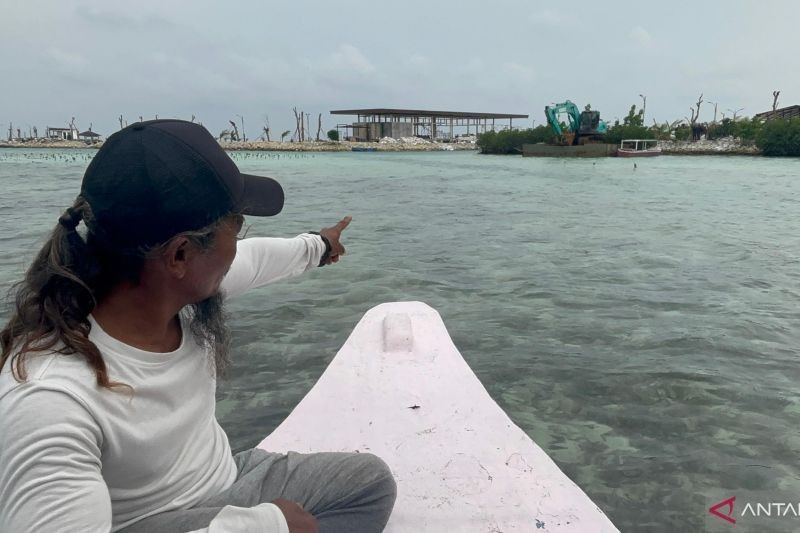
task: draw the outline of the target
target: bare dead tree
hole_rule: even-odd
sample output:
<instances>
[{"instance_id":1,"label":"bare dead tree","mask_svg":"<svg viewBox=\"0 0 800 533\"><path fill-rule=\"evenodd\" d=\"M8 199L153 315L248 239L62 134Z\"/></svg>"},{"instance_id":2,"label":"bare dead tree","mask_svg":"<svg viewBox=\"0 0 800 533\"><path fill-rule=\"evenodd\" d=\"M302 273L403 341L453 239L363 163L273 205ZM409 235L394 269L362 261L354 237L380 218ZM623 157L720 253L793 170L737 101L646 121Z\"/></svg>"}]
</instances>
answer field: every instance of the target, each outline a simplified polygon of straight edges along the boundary
<instances>
[{"instance_id":1,"label":"bare dead tree","mask_svg":"<svg viewBox=\"0 0 800 533\"><path fill-rule=\"evenodd\" d=\"M34 138L38 138L38 130L36 126L33 126L33 134Z\"/></svg>"},{"instance_id":2,"label":"bare dead tree","mask_svg":"<svg viewBox=\"0 0 800 533\"><path fill-rule=\"evenodd\" d=\"M244 142L248 141L247 140L246 133L244 125L244 120L242 115L235 115L240 118L241 122L241 128L242 126L241 135L242 135L241 140Z\"/></svg>"},{"instance_id":3,"label":"bare dead tree","mask_svg":"<svg viewBox=\"0 0 800 533\"><path fill-rule=\"evenodd\" d=\"M269 118L267 114L265 117L265 124L263 128L263 129L266 139L267 142L270 142L270 135Z\"/></svg>"},{"instance_id":4,"label":"bare dead tree","mask_svg":"<svg viewBox=\"0 0 800 533\"><path fill-rule=\"evenodd\" d=\"M18 128L16 129L17 135L17 139L21 139L21 133L20 128Z\"/></svg>"},{"instance_id":5,"label":"bare dead tree","mask_svg":"<svg viewBox=\"0 0 800 533\"><path fill-rule=\"evenodd\" d=\"M300 124L300 140L301 142L305 141L305 122L304 117L305 115L303 111L301 110L299 114Z\"/></svg>"},{"instance_id":6,"label":"bare dead tree","mask_svg":"<svg viewBox=\"0 0 800 533\"><path fill-rule=\"evenodd\" d=\"M691 119L690 124L694 125L699 117L700 107L703 101L703 94L701 93L696 104L696 110L690 107Z\"/></svg>"},{"instance_id":7,"label":"bare dead tree","mask_svg":"<svg viewBox=\"0 0 800 533\"><path fill-rule=\"evenodd\" d=\"M737 116L739 112L744 110L744 108L732 109L729 108L728 111L732 113L732 120L735 122L737 120Z\"/></svg>"},{"instance_id":8,"label":"bare dead tree","mask_svg":"<svg viewBox=\"0 0 800 533\"><path fill-rule=\"evenodd\" d=\"M310 120L310 113L306 113L305 116L306 122L306 126L305 130L306 132L307 130L309 139L310 139L311 135Z\"/></svg>"},{"instance_id":9,"label":"bare dead tree","mask_svg":"<svg viewBox=\"0 0 800 533\"><path fill-rule=\"evenodd\" d=\"M777 107L778 99L780 92L778 89L777 91L773 91L773 101L772 110L775 111Z\"/></svg>"},{"instance_id":10,"label":"bare dead tree","mask_svg":"<svg viewBox=\"0 0 800 533\"><path fill-rule=\"evenodd\" d=\"M118 118L120 126L120 130L121 129L124 127L123 124L124 120L122 115L121 114Z\"/></svg>"},{"instance_id":11,"label":"bare dead tree","mask_svg":"<svg viewBox=\"0 0 800 533\"><path fill-rule=\"evenodd\" d=\"M139 122L143 122L143 117L141 116L139 116Z\"/></svg>"},{"instance_id":12,"label":"bare dead tree","mask_svg":"<svg viewBox=\"0 0 800 533\"><path fill-rule=\"evenodd\" d=\"M13 138L13 123L12 121L9 125L7 140L10 142Z\"/></svg>"},{"instance_id":13,"label":"bare dead tree","mask_svg":"<svg viewBox=\"0 0 800 533\"><path fill-rule=\"evenodd\" d=\"M300 119L297 112L296 107L293 107L293 112L295 116L296 123L296 127L295 134L293 134L292 139L294 139L296 135L298 141L300 140L301 130Z\"/></svg>"},{"instance_id":14,"label":"bare dead tree","mask_svg":"<svg viewBox=\"0 0 800 533\"><path fill-rule=\"evenodd\" d=\"M196 117L193 113L191 117L191 122L194 123L194 122L196 118Z\"/></svg>"},{"instance_id":15,"label":"bare dead tree","mask_svg":"<svg viewBox=\"0 0 800 533\"><path fill-rule=\"evenodd\" d=\"M239 141L240 137L239 136L239 132L236 123L232 120L228 120L231 125L233 129L233 133L231 135L231 140L234 141Z\"/></svg>"},{"instance_id":16,"label":"bare dead tree","mask_svg":"<svg viewBox=\"0 0 800 533\"><path fill-rule=\"evenodd\" d=\"M316 136L316 141L319 142L320 140L320 136L322 128L322 124L321 119L322 114L320 113L319 112L318 119L318 128Z\"/></svg>"},{"instance_id":17,"label":"bare dead tree","mask_svg":"<svg viewBox=\"0 0 800 533\"><path fill-rule=\"evenodd\" d=\"M707 101L707 103L715 105L714 106L714 117L712 123L715 124L717 123L717 116L718 102Z\"/></svg>"}]
</instances>

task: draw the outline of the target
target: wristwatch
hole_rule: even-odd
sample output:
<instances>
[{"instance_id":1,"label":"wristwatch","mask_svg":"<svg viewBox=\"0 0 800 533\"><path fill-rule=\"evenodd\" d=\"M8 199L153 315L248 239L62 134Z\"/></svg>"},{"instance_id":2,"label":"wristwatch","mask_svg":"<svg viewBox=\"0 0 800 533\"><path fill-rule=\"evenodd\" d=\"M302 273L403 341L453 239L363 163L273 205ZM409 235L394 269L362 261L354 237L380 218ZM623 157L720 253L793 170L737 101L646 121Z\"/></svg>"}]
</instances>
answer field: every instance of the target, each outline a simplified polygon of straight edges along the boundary
<instances>
[{"instance_id":1,"label":"wristwatch","mask_svg":"<svg viewBox=\"0 0 800 533\"><path fill-rule=\"evenodd\" d=\"M326 237L322 235L317 231L308 231L307 233L320 236L322 239L326 247L325 253L321 256L320 262L318 266L321 267L325 266L327 260L329 259L332 248L330 241Z\"/></svg>"}]
</instances>

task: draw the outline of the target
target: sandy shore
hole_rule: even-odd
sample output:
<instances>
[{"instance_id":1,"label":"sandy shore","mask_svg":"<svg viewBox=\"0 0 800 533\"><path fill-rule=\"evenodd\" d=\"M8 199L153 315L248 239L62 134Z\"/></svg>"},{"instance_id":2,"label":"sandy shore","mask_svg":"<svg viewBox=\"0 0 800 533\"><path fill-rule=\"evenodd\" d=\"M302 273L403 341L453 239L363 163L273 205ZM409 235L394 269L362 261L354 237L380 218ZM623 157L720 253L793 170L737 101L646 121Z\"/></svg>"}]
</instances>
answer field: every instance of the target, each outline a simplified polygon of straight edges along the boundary
<instances>
[{"instance_id":1,"label":"sandy shore","mask_svg":"<svg viewBox=\"0 0 800 533\"><path fill-rule=\"evenodd\" d=\"M337 142L327 141L313 142L268 142L264 141L230 142L224 142L220 143L225 150L236 151L275 151L298 152L331 152L350 151L354 148L365 148L377 151L450 151L477 150L475 143L433 143L420 139L412 142L349 142L345 141ZM92 144L81 141L71 141L39 139L27 141L0 141L0 148L57 148L61 149L80 148L98 148L102 146L102 142Z\"/></svg>"},{"instance_id":2,"label":"sandy shore","mask_svg":"<svg viewBox=\"0 0 800 533\"><path fill-rule=\"evenodd\" d=\"M268 142L264 141L246 142L226 142L221 144L225 150L281 151L300 152L329 152L352 151L353 148L380 151L436 151L477 150L475 143L433 143L420 139L413 142L351 142L345 141L335 142L331 141L309 142Z\"/></svg>"},{"instance_id":3,"label":"sandy shore","mask_svg":"<svg viewBox=\"0 0 800 533\"><path fill-rule=\"evenodd\" d=\"M341 152L352 151L353 148L395 152L404 151L477 151L476 143L434 143L421 139L408 139L404 141L358 142L343 141L339 142L326 141L314 142L268 142L264 141L226 142L219 143L225 150L234 151L330 152ZM658 145L665 155L760 155L760 151L756 146L743 143L737 139L725 138L711 141L703 140L695 142L683 141L659 141ZM89 143L82 141L71 141L38 139L27 141L0 141L0 148L55 148L59 149L82 148L99 148L103 143Z\"/></svg>"},{"instance_id":4,"label":"sandy shore","mask_svg":"<svg viewBox=\"0 0 800 533\"><path fill-rule=\"evenodd\" d=\"M82 141L48 140L50 139L34 139L25 141L10 141L0 140L0 148L45 148L49 149L56 148L64 148L68 149L77 148L99 148L103 143L95 143L93 144Z\"/></svg>"}]
</instances>

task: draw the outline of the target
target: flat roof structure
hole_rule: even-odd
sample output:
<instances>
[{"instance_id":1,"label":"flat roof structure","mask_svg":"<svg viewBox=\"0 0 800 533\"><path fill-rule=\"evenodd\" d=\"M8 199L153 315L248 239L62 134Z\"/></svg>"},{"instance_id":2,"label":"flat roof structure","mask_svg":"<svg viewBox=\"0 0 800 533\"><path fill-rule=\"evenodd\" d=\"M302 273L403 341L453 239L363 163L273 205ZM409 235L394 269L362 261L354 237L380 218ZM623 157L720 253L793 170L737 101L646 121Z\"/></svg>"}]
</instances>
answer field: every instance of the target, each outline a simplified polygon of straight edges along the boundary
<instances>
[{"instance_id":1,"label":"flat roof structure","mask_svg":"<svg viewBox=\"0 0 800 533\"><path fill-rule=\"evenodd\" d=\"M789 119L800 117L800 105L794 105L770 111L764 112L756 114L754 118L757 118L762 120Z\"/></svg>"},{"instance_id":2,"label":"flat roof structure","mask_svg":"<svg viewBox=\"0 0 800 533\"><path fill-rule=\"evenodd\" d=\"M395 132L405 132L405 135L422 137L434 140L453 140L455 127L466 127L466 134L470 134L473 127L475 134L489 130L495 130L496 120L508 120L508 128L513 128L513 119L527 119L529 115L523 114L447 111L386 108L367 108L359 109L331 110L331 115L349 115L358 117L353 125L339 124L336 128L351 129L353 140L378 140L383 136L396 136ZM408 126L399 127L402 123Z\"/></svg>"},{"instance_id":3,"label":"flat roof structure","mask_svg":"<svg viewBox=\"0 0 800 533\"><path fill-rule=\"evenodd\" d=\"M492 113L440 111L404 109L380 108L371 108L367 109L335 110L329 112L334 115L347 115L387 117L426 117L449 118L469 118L492 119L501 119L528 118L528 114L514 114Z\"/></svg>"}]
</instances>

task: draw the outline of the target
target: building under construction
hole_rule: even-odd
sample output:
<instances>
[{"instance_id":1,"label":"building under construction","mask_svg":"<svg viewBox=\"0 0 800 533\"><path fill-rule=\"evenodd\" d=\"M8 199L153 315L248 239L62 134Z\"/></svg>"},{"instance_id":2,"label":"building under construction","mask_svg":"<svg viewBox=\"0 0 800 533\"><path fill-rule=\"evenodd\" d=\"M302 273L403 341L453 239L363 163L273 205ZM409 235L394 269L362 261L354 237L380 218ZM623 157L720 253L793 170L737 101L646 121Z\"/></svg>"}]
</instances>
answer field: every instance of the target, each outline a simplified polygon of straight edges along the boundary
<instances>
[{"instance_id":1,"label":"building under construction","mask_svg":"<svg viewBox=\"0 0 800 533\"><path fill-rule=\"evenodd\" d=\"M337 131L344 130L345 135L340 134L340 138L356 141L377 141L384 137L400 138L405 137L420 137L437 141L451 141L460 136L477 134L498 129L513 128L513 119L528 119L528 114L508 114L396 109L377 108L368 109L332 110L331 115L342 115L357 116L356 121L350 124L337 124Z\"/></svg>"},{"instance_id":2,"label":"building under construction","mask_svg":"<svg viewBox=\"0 0 800 533\"><path fill-rule=\"evenodd\" d=\"M795 118L800 118L800 105L794 105L770 111L759 113L753 117L762 120L790 119Z\"/></svg>"}]
</instances>

